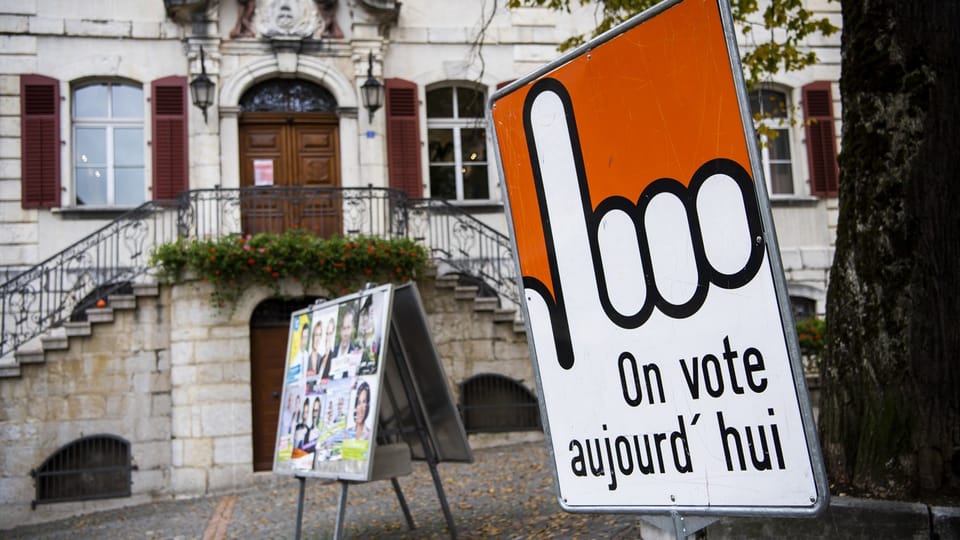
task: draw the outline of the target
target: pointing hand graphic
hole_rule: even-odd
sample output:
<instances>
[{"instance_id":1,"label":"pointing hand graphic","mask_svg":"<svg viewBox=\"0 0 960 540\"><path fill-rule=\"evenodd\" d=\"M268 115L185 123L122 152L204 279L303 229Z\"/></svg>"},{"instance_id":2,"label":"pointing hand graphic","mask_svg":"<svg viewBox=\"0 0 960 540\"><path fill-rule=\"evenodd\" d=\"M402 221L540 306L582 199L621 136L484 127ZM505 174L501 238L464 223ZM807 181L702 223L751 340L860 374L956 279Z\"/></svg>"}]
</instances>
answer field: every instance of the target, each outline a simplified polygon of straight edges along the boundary
<instances>
[{"instance_id":1,"label":"pointing hand graphic","mask_svg":"<svg viewBox=\"0 0 960 540\"><path fill-rule=\"evenodd\" d=\"M690 317L706 302L711 284L724 289L737 289L752 281L763 263L765 249L761 220L752 177L741 165L729 159L715 158L700 166L687 185L669 177L650 181L635 202L623 196L610 196L593 207L572 102L566 88L556 79L544 78L534 84L526 98L523 111L524 128L544 234L550 278L548 284L530 275L522 278L529 310L548 316L531 318L531 329L541 362L555 358L561 368L569 370L588 347L589 336L578 333L579 344L572 338L571 328L589 327L602 318L620 330L615 335L629 337L629 330L641 327L656 311L675 320ZM648 179L615 179L621 192L636 191L637 184Z\"/></svg>"}]
</instances>

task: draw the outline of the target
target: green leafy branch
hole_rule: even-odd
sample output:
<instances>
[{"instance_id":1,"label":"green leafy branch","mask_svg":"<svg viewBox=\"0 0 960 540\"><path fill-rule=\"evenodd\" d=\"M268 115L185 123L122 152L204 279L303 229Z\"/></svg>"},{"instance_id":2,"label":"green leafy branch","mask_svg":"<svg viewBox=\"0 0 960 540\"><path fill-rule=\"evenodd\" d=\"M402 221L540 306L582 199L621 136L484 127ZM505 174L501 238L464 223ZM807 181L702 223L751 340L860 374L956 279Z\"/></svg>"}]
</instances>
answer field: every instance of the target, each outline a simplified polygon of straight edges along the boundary
<instances>
[{"instance_id":1,"label":"green leafy branch","mask_svg":"<svg viewBox=\"0 0 960 540\"><path fill-rule=\"evenodd\" d=\"M811 317L806 319L798 320L795 324L801 353L806 356L820 356L824 350L825 320L815 317Z\"/></svg>"},{"instance_id":2,"label":"green leafy branch","mask_svg":"<svg viewBox=\"0 0 960 540\"><path fill-rule=\"evenodd\" d=\"M281 279L292 278L308 286L320 286L335 294L344 294L361 288L366 283L404 282L421 276L428 263L428 252L424 246L406 238L388 239L367 236L318 238L300 230L292 230L281 234L265 233L245 236L234 234L215 239L182 239L156 247L151 256L150 264L158 269L158 276L163 282L172 283L184 280L190 274L213 285L211 303L220 308L234 305L244 290L253 285L269 285L279 296Z\"/></svg>"},{"instance_id":3,"label":"green leafy branch","mask_svg":"<svg viewBox=\"0 0 960 540\"><path fill-rule=\"evenodd\" d=\"M817 62L817 55L802 45L805 39L816 32L828 37L839 30L827 17L817 18L814 13L805 8L802 0L769 0L760 14L759 0L730 0L732 18L744 35L754 36L764 31L770 37L749 47L741 59L748 87L752 89L763 81L768 80L776 73L800 70ZM590 37L597 36L660 2L660 0L578 0L580 5L594 5L598 8L599 22ZM570 12L572 0L508 0L508 8L529 7L544 7L555 10ZM585 33L570 37L560 44L560 50L564 51L585 43L587 39Z\"/></svg>"}]
</instances>

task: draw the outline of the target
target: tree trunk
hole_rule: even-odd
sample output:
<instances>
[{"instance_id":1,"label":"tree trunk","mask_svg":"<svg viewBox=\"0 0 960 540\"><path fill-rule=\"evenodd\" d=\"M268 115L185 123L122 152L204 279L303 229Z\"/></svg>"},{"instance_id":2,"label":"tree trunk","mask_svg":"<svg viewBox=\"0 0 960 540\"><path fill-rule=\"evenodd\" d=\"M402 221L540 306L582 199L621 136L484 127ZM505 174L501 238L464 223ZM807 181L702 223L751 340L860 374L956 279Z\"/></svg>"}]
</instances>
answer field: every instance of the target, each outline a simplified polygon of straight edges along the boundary
<instances>
[{"instance_id":1,"label":"tree trunk","mask_svg":"<svg viewBox=\"0 0 960 540\"><path fill-rule=\"evenodd\" d=\"M953 0L843 0L842 76L841 85L843 119L838 234L827 301L827 344L822 367L824 381L819 428L833 490L889 498L959 494L960 490L960 332L960 286L960 56L960 3Z\"/></svg>"}]
</instances>

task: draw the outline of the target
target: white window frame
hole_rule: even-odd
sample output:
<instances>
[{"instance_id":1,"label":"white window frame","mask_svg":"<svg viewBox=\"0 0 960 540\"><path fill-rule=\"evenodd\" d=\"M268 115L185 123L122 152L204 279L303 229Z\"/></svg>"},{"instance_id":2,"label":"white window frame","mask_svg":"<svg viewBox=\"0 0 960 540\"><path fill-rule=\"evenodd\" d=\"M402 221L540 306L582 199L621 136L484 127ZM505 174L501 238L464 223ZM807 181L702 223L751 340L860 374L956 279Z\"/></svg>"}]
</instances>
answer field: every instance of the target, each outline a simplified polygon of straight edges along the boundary
<instances>
[{"instance_id":1,"label":"white window frame","mask_svg":"<svg viewBox=\"0 0 960 540\"><path fill-rule=\"evenodd\" d=\"M74 208L133 208L148 200L147 181L149 153L147 131L147 118L149 109L146 89L141 85L133 82L113 80L96 80L73 85L70 90L70 122L71 144L69 167L72 184L71 201ZM84 128L104 128L106 133L105 149L106 161L103 165L106 177L106 203L101 205L79 202L78 172L77 155L80 137L77 130ZM114 133L116 129L128 129L130 128L140 128L143 145L141 154L143 162L141 166L143 172L141 200L137 203L120 205L116 203L116 181L115 174L116 166L114 152ZM76 111L77 104L76 93L85 88L100 85L107 85L107 117L78 117ZM122 118L113 117L112 102L110 98L110 89L115 86L123 86L138 89L143 102L141 109L142 113L139 118Z\"/></svg>"},{"instance_id":2,"label":"white window frame","mask_svg":"<svg viewBox=\"0 0 960 540\"><path fill-rule=\"evenodd\" d=\"M495 201L494 195L496 186L492 179L492 168L489 129L484 116L463 118L459 118L458 97L457 88L465 88L482 94L482 101L485 105L489 93L487 88L473 84L460 82L443 82L428 86L425 90L426 94L436 90L448 90L452 95L452 118L433 118L429 116L429 104L423 107L426 118L427 139L429 142L429 132L433 129L449 129L453 131L453 139L454 147L453 152L454 162L438 162L430 161L429 144L427 144L426 174L427 182L431 197L435 196L430 175L430 168L434 165L449 165L454 167L456 198L447 201L460 205L486 205ZM484 133L484 145L486 160L472 162L468 165L484 165L486 170L488 198L482 199L464 199L464 191L463 170L465 165L462 155L462 140L461 133L462 129L481 129Z\"/></svg>"},{"instance_id":3,"label":"white window frame","mask_svg":"<svg viewBox=\"0 0 960 540\"><path fill-rule=\"evenodd\" d=\"M793 109L793 94L791 89L778 85L764 85L752 91L751 96L755 92L775 92L783 97L785 105L785 116L781 117L754 119L755 127L764 126L770 129L779 131L781 136L788 137L786 147L790 153L789 160L775 159L770 158L770 147L766 136L757 133L759 154L768 193L771 198L797 198L810 193L802 193L798 187L798 180L801 176L800 165L800 158L805 156L804 149L797 144L801 139L790 119L801 113ZM788 164L791 177L790 181L791 189L790 193L774 193L772 182L771 166L775 164ZM751 117L755 111L751 110Z\"/></svg>"}]
</instances>

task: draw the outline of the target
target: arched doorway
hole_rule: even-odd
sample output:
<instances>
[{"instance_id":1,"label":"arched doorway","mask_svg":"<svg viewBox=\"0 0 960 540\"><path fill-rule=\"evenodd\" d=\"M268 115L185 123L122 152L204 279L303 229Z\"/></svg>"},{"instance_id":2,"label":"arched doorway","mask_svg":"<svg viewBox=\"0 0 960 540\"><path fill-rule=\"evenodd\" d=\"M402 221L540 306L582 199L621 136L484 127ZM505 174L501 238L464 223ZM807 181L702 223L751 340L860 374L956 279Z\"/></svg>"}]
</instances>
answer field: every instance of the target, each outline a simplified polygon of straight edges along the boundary
<instances>
[{"instance_id":1,"label":"arched doorway","mask_svg":"<svg viewBox=\"0 0 960 540\"><path fill-rule=\"evenodd\" d=\"M253 466L254 471L266 471L272 468L281 400L288 333L292 313L313 304L317 300L316 296L290 300L270 299L261 302L255 309L251 317L250 328L251 389Z\"/></svg>"},{"instance_id":2,"label":"arched doorway","mask_svg":"<svg viewBox=\"0 0 960 540\"><path fill-rule=\"evenodd\" d=\"M296 79L272 79L254 85L240 98L239 136L240 186L246 189L241 201L242 223L244 233L281 232L291 228L304 229L320 236L329 236L340 233L340 173L339 123L336 99L327 89L308 81ZM327 190L300 190L296 188L334 188Z\"/></svg>"}]
</instances>

